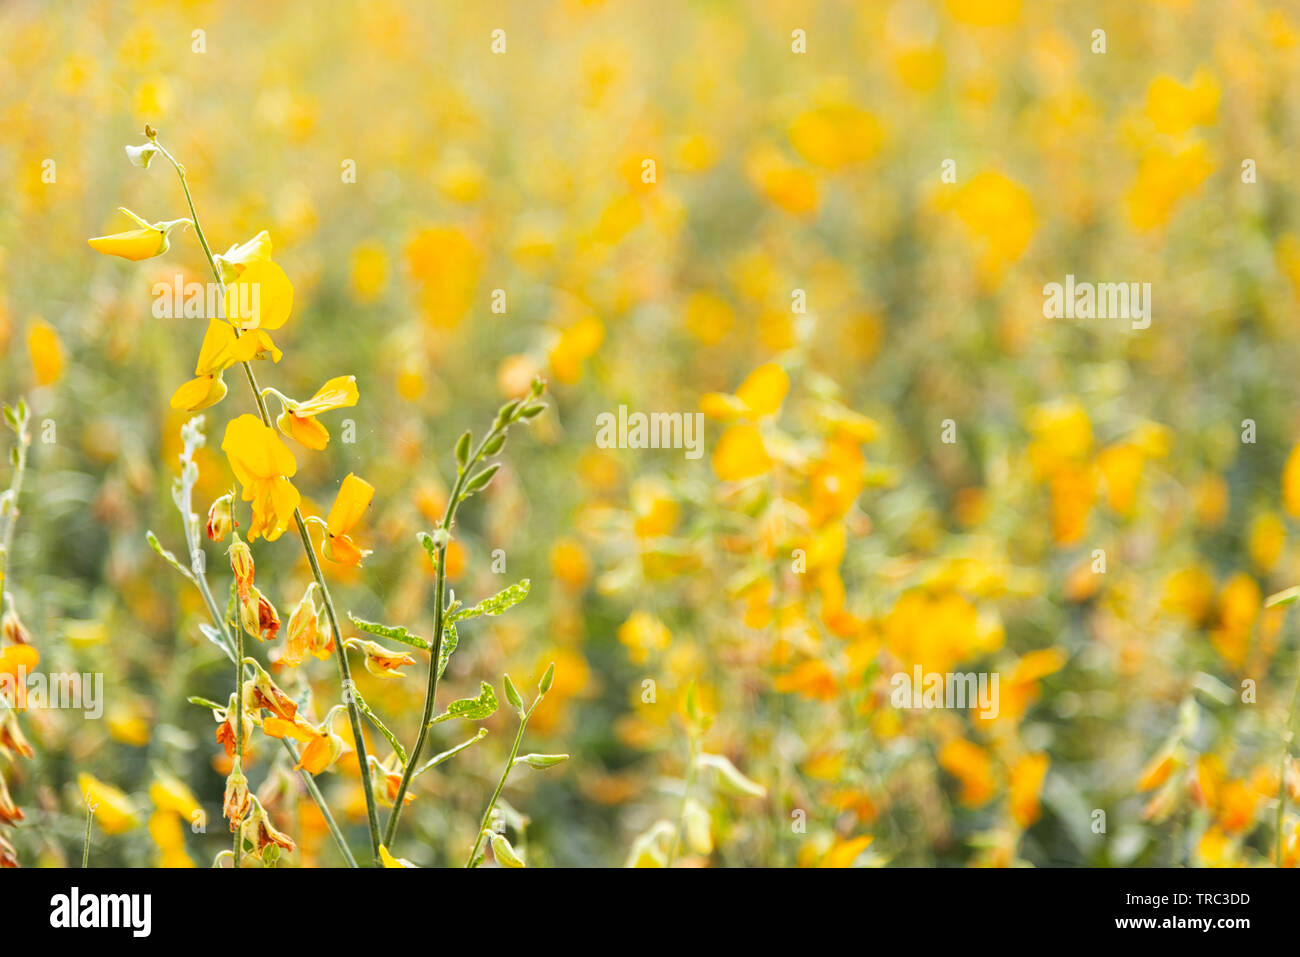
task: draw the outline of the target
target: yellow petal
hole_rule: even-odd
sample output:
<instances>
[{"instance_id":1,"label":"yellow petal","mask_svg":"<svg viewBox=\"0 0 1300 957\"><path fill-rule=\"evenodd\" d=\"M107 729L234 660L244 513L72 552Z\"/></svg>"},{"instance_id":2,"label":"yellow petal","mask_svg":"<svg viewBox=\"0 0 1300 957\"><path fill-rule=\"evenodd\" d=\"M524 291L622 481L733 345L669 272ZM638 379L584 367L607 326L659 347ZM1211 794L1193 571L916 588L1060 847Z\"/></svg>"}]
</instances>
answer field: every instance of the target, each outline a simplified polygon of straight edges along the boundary
<instances>
[{"instance_id":1,"label":"yellow petal","mask_svg":"<svg viewBox=\"0 0 1300 957\"><path fill-rule=\"evenodd\" d=\"M293 305L293 288L287 276L279 265L269 260L258 260L249 264L236 281L227 285L225 307L226 319L244 329L261 329L274 330L280 328L288 318Z\"/></svg>"},{"instance_id":2,"label":"yellow petal","mask_svg":"<svg viewBox=\"0 0 1300 957\"><path fill-rule=\"evenodd\" d=\"M175 409L189 411L200 411L218 403L226 395L227 387L220 375L204 375L192 379L177 389L170 400L170 406Z\"/></svg>"},{"instance_id":3,"label":"yellow petal","mask_svg":"<svg viewBox=\"0 0 1300 957\"><path fill-rule=\"evenodd\" d=\"M285 404L297 415L301 417L314 416L329 410L356 405L359 396L354 375L336 377L325 383L311 399L300 403L291 400Z\"/></svg>"},{"instance_id":4,"label":"yellow petal","mask_svg":"<svg viewBox=\"0 0 1300 957\"><path fill-rule=\"evenodd\" d=\"M249 486L258 480L267 480L279 477L288 477L296 474L296 458L272 428L263 425L259 418L250 414L244 414L229 422L223 440L222 449L227 455L237 478L245 487L245 500L250 500Z\"/></svg>"},{"instance_id":5,"label":"yellow petal","mask_svg":"<svg viewBox=\"0 0 1300 957\"><path fill-rule=\"evenodd\" d=\"M774 363L767 363L754 370L746 379L737 390L736 397L747 406L753 416L758 417L770 416L778 411L789 389L789 378L783 368Z\"/></svg>"},{"instance_id":6,"label":"yellow petal","mask_svg":"<svg viewBox=\"0 0 1300 957\"><path fill-rule=\"evenodd\" d=\"M712 463L717 476L724 481L737 481L763 474L771 468L772 462L767 453L757 428L747 425L737 425L727 429L720 438L712 456Z\"/></svg>"},{"instance_id":7,"label":"yellow petal","mask_svg":"<svg viewBox=\"0 0 1300 957\"><path fill-rule=\"evenodd\" d=\"M355 527L369 505L374 493L374 487L350 472L343 481L327 520L327 527L330 534L335 537L345 535Z\"/></svg>"},{"instance_id":8,"label":"yellow petal","mask_svg":"<svg viewBox=\"0 0 1300 957\"><path fill-rule=\"evenodd\" d=\"M133 261L139 261L157 256L166 251L168 244L165 231L149 227L89 239L88 244L99 253L116 256Z\"/></svg>"},{"instance_id":9,"label":"yellow petal","mask_svg":"<svg viewBox=\"0 0 1300 957\"><path fill-rule=\"evenodd\" d=\"M725 421L746 413L748 407L735 396L723 393L711 392L702 396L700 406L704 414L710 418Z\"/></svg>"},{"instance_id":10,"label":"yellow petal","mask_svg":"<svg viewBox=\"0 0 1300 957\"><path fill-rule=\"evenodd\" d=\"M294 439L307 448L315 450L322 450L327 446L330 432L313 418L298 416L286 409L277 419L277 426L282 433Z\"/></svg>"}]
</instances>

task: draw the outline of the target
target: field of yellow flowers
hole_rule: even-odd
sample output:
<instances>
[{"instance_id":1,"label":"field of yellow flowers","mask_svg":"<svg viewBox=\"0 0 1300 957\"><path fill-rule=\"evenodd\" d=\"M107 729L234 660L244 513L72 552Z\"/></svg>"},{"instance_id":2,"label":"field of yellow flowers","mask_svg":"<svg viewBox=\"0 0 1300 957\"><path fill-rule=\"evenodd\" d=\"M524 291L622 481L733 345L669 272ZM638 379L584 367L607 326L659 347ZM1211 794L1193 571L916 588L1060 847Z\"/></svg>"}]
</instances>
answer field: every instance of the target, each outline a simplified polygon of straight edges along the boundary
<instances>
[{"instance_id":1,"label":"field of yellow flowers","mask_svg":"<svg viewBox=\"0 0 1300 957\"><path fill-rule=\"evenodd\" d=\"M1292 741L1300 667L1300 539L1300 185L1300 6L1288 0L1037 3L1029 0L400 2L39 4L0 5L0 400L0 864L13 867L663 866L1288 866L1300 865L1300 762Z\"/></svg>"}]
</instances>

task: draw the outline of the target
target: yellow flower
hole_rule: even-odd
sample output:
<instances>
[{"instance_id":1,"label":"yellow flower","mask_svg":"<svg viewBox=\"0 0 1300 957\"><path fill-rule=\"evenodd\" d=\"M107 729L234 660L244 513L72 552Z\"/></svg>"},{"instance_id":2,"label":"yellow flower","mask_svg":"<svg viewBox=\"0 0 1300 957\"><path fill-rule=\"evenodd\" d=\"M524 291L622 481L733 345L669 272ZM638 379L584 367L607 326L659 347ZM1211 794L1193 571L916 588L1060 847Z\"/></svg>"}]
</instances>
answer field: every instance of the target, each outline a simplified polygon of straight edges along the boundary
<instances>
[{"instance_id":1,"label":"yellow flower","mask_svg":"<svg viewBox=\"0 0 1300 957\"><path fill-rule=\"evenodd\" d=\"M981 26L996 26L1015 22L1019 18L1020 8L1020 0L947 0L947 7L953 18L968 25Z\"/></svg>"},{"instance_id":2,"label":"yellow flower","mask_svg":"<svg viewBox=\"0 0 1300 957\"><path fill-rule=\"evenodd\" d=\"M301 402L281 396L285 409L276 421L281 432L310 449L323 450L329 442L329 433L325 427L316 421L315 416L330 410L357 405L358 397L355 376L348 375L333 378L323 385L311 399Z\"/></svg>"},{"instance_id":3,"label":"yellow flower","mask_svg":"<svg viewBox=\"0 0 1300 957\"><path fill-rule=\"evenodd\" d=\"M768 455L758 429L751 425L735 425L727 429L719 439L712 456L712 465L719 478L724 481L739 481L765 474L772 466L772 460Z\"/></svg>"},{"instance_id":4,"label":"yellow flower","mask_svg":"<svg viewBox=\"0 0 1300 957\"><path fill-rule=\"evenodd\" d=\"M91 238L87 241L92 248L101 253L120 257L133 261L138 261L159 256L169 249L169 231L181 223L189 223L188 219L182 219L151 224L129 210L119 207L120 211L135 222L139 228L121 233Z\"/></svg>"},{"instance_id":5,"label":"yellow flower","mask_svg":"<svg viewBox=\"0 0 1300 957\"><path fill-rule=\"evenodd\" d=\"M278 329L287 321L293 305L293 288L287 276L279 265L268 259L255 259L246 266L235 281L227 284L225 302L225 319L242 329Z\"/></svg>"},{"instance_id":6,"label":"yellow flower","mask_svg":"<svg viewBox=\"0 0 1300 957\"><path fill-rule=\"evenodd\" d=\"M88 802L95 807L95 823L105 833L111 835L123 833L136 827L139 823L134 805L125 793L114 787L103 782L86 772L78 774L78 789Z\"/></svg>"},{"instance_id":7,"label":"yellow flower","mask_svg":"<svg viewBox=\"0 0 1300 957\"><path fill-rule=\"evenodd\" d=\"M945 743L938 756L938 762L943 769L958 779L962 786L959 798L962 804L968 807L978 807L988 802L993 796L995 791L991 759L987 751L975 744L962 738L954 738Z\"/></svg>"},{"instance_id":8,"label":"yellow flower","mask_svg":"<svg viewBox=\"0 0 1300 957\"><path fill-rule=\"evenodd\" d=\"M789 389L789 377L783 368L775 363L766 363L753 370L737 389L734 395L719 393L707 393L701 400L701 408L709 417L724 420L740 417L755 420L772 416L778 412Z\"/></svg>"},{"instance_id":9,"label":"yellow flower","mask_svg":"<svg viewBox=\"0 0 1300 957\"><path fill-rule=\"evenodd\" d=\"M983 170L945 199L972 237L982 248L980 267L985 276L996 277L1004 267L1020 258L1036 233L1037 223L1034 205L1028 190L1000 172Z\"/></svg>"},{"instance_id":10,"label":"yellow flower","mask_svg":"<svg viewBox=\"0 0 1300 957\"><path fill-rule=\"evenodd\" d=\"M1148 87L1145 112L1158 132L1166 134L1180 134L1195 125L1210 125L1216 121L1220 89L1213 75L1206 68L1199 68L1188 86L1184 86L1166 74L1155 78Z\"/></svg>"},{"instance_id":11,"label":"yellow flower","mask_svg":"<svg viewBox=\"0 0 1300 957\"><path fill-rule=\"evenodd\" d=\"M1027 755L1018 760L1011 768L1009 776L1009 804L1012 816L1021 828L1028 828L1038 820L1041 814L1039 798L1045 776L1049 767L1050 759L1046 753L1039 752Z\"/></svg>"},{"instance_id":12,"label":"yellow flower","mask_svg":"<svg viewBox=\"0 0 1300 957\"><path fill-rule=\"evenodd\" d=\"M872 114L849 103L837 102L813 108L797 116L791 124L788 133L792 147L805 161L827 169L835 170L868 160L876 154L882 139L880 124Z\"/></svg>"},{"instance_id":13,"label":"yellow flower","mask_svg":"<svg viewBox=\"0 0 1300 957\"><path fill-rule=\"evenodd\" d=\"M300 501L300 495L288 479L296 473L296 459L272 428L263 424L256 416L245 414L228 423L222 445L236 477L243 487L242 500L252 502L253 516L248 535L250 542L261 536L273 542L285 531Z\"/></svg>"},{"instance_id":14,"label":"yellow flower","mask_svg":"<svg viewBox=\"0 0 1300 957\"><path fill-rule=\"evenodd\" d=\"M223 255L219 254L213 257L222 273L223 282L233 282L251 265L259 262L269 262L272 254L272 246L268 231L263 230L246 243L233 246Z\"/></svg>"},{"instance_id":15,"label":"yellow flower","mask_svg":"<svg viewBox=\"0 0 1300 957\"><path fill-rule=\"evenodd\" d=\"M265 331L258 329L237 336L234 327L219 318L209 322L195 368L196 377L178 388L169 401L172 408L188 411L199 411L217 403L226 395L227 387L222 378L224 370L235 364L269 356L273 362L279 362L282 354Z\"/></svg>"},{"instance_id":16,"label":"yellow flower","mask_svg":"<svg viewBox=\"0 0 1300 957\"><path fill-rule=\"evenodd\" d=\"M354 543L349 534L360 520L373 498L374 487L350 472L342 483L326 522L327 534L322 544L322 553L327 560L340 564L358 565L371 551L361 549Z\"/></svg>"},{"instance_id":17,"label":"yellow flower","mask_svg":"<svg viewBox=\"0 0 1300 957\"><path fill-rule=\"evenodd\" d=\"M561 332L556 343L550 350L549 359L553 375L560 383L571 384L578 382L582 376L582 362L594 354L603 343L605 332L603 323L596 316L588 316L570 325Z\"/></svg>"},{"instance_id":18,"label":"yellow flower","mask_svg":"<svg viewBox=\"0 0 1300 957\"><path fill-rule=\"evenodd\" d=\"M1196 190L1215 168L1207 153L1205 143L1197 142L1175 153L1162 146L1153 147L1144 154L1139 164L1136 178L1127 196L1129 216L1134 226L1142 232L1166 224L1179 200Z\"/></svg>"},{"instance_id":19,"label":"yellow flower","mask_svg":"<svg viewBox=\"0 0 1300 957\"><path fill-rule=\"evenodd\" d=\"M400 859L396 858L389 852L387 847L381 844L379 848L381 861L384 868L413 868L417 866L405 859Z\"/></svg>"},{"instance_id":20,"label":"yellow flower","mask_svg":"<svg viewBox=\"0 0 1300 957\"><path fill-rule=\"evenodd\" d=\"M149 795L155 806L161 811L172 811L189 821L200 820L201 807L194 795L186 785L167 772L158 772L149 790Z\"/></svg>"},{"instance_id":21,"label":"yellow flower","mask_svg":"<svg viewBox=\"0 0 1300 957\"><path fill-rule=\"evenodd\" d=\"M27 335L28 348L37 384L41 386L52 384L61 377L65 363L64 350L60 339L53 326L41 319L35 319L29 325Z\"/></svg>"}]
</instances>

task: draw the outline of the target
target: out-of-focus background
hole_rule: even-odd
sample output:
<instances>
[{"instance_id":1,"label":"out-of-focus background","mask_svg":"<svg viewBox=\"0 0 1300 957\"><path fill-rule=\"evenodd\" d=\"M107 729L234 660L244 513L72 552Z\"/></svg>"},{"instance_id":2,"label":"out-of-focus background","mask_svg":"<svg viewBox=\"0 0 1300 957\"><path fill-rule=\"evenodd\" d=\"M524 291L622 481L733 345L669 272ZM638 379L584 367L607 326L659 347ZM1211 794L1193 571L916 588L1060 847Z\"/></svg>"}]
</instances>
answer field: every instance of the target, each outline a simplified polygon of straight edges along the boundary
<instances>
[{"instance_id":1,"label":"out-of-focus background","mask_svg":"<svg viewBox=\"0 0 1300 957\"><path fill-rule=\"evenodd\" d=\"M323 417L335 438L320 454L295 448L306 512L323 515L350 470L377 487L356 537L375 552L358 571L326 567L340 610L430 633L433 569L414 536L438 520L454 470L451 445L539 374L550 382L549 411L511 436L495 486L463 509L448 570L457 596L471 602L527 577L533 594L506 615L464 624L439 703L510 674L528 690L553 660L556 686L530 724L524 751L570 753L559 768L516 771L504 793L512 836L532 865L1267 864L1277 856L1276 801L1300 784L1281 742L1297 666L1295 627L1265 597L1300 581L1293 514L1300 513L1298 386L1300 9L1293 2L716 2L4 4L0 25L0 398L32 406L34 440L6 586L47 670L104 675L104 718L32 708L18 716L35 756L0 762L21 821L4 831L24 866L80 863L86 787L101 796L94 863L205 866L231 841L219 811L226 763L210 713L186 697L227 700L231 669L198 629L207 616L199 596L147 546L147 529L178 553L185 541L171 495L187 415L167 403L191 371L205 323L153 316L153 283L209 278L194 233L176 230L168 254L136 264L95 254L85 238L129 228L118 205L156 222L189 215L172 169L126 161L146 122L186 167L202 223L217 253L266 229L296 292L279 365L260 364L263 383L303 399L333 375L356 375L360 404ZM422 866L462 862L514 734L504 707L483 741L418 780L395 852ZM251 775L303 866L341 862L274 742L255 732ZM596 416L708 410L702 454L598 446ZM894 674L996 673L1000 713L895 707ZM1045 284L1150 283L1150 321L1045 316ZM206 411L196 511L234 484L219 442L227 421L253 408L234 374L226 400ZM409 745L419 721L425 664L384 682L356 666L360 690ZM310 578L293 535L255 547L259 583L286 619ZM318 777L356 849L366 844L355 760ZM731 763L691 772L683 699L692 680L711 723L698 747ZM313 661L275 677L327 706L339 697L334 663ZM435 725L433 751L459 743L473 724ZM785 370L788 393L760 375L732 401L747 376L770 363ZM1284 864L1300 857L1293 811L1280 835ZM217 594L228 588L222 545L208 548ZM679 849L655 825L686 824Z\"/></svg>"}]
</instances>

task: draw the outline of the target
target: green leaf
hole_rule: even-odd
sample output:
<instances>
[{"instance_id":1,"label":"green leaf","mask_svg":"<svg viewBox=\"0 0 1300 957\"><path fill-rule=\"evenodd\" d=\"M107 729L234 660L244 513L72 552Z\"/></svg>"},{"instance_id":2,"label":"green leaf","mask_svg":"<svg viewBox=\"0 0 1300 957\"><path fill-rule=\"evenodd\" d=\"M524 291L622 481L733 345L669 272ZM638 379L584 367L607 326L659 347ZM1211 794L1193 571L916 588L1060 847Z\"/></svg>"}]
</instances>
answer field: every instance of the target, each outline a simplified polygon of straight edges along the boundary
<instances>
[{"instance_id":1,"label":"green leaf","mask_svg":"<svg viewBox=\"0 0 1300 957\"><path fill-rule=\"evenodd\" d=\"M442 643L439 656L438 672L439 680L443 675L451 657L458 645L458 633L454 622L449 621L444 624Z\"/></svg>"},{"instance_id":2,"label":"green leaf","mask_svg":"<svg viewBox=\"0 0 1300 957\"><path fill-rule=\"evenodd\" d=\"M407 755L405 750L398 741L396 737L374 713L354 686L351 693L358 708L375 726L388 741L390 745L398 756L404 770L407 763Z\"/></svg>"},{"instance_id":3,"label":"green leaf","mask_svg":"<svg viewBox=\"0 0 1300 957\"><path fill-rule=\"evenodd\" d=\"M459 467L464 468L468 462L470 451L470 446L472 439L472 434L470 430L466 430L460 437L457 442L455 449L455 456Z\"/></svg>"},{"instance_id":4,"label":"green leaf","mask_svg":"<svg viewBox=\"0 0 1300 957\"><path fill-rule=\"evenodd\" d=\"M199 696L191 696L186 699L190 703L198 706L215 710L224 710L226 706Z\"/></svg>"},{"instance_id":5,"label":"green leaf","mask_svg":"<svg viewBox=\"0 0 1300 957\"><path fill-rule=\"evenodd\" d=\"M555 667L553 661L549 666L543 677L540 681L538 686L540 695L544 695L549 691L552 686L553 682Z\"/></svg>"},{"instance_id":6,"label":"green leaf","mask_svg":"<svg viewBox=\"0 0 1300 957\"><path fill-rule=\"evenodd\" d=\"M404 627L386 625L361 619L349 612L348 618L357 628L368 633L387 638L414 647L424 650L430 650L431 646L426 640L410 633Z\"/></svg>"},{"instance_id":7,"label":"green leaf","mask_svg":"<svg viewBox=\"0 0 1300 957\"><path fill-rule=\"evenodd\" d=\"M498 707L498 702L491 685L486 682L481 682L481 692L476 698L466 698L453 701L448 707L447 711L432 720L431 725L455 718L462 718L468 720L483 720L495 713Z\"/></svg>"},{"instance_id":8,"label":"green leaf","mask_svg":"<svg viewBox=\"0 0 1300 957\"><path fill-rule=\"evenodd\" d=\"M524 711L523 703L519 694L508 675L503 675L503 681L506 698L511 705L522 715Z\"/></svg>"},{"instance_id":9,"label":"green leaf","mask_svg":"<svg viewBox=\"0 0 1300 957\"><path fill-rule=\"evenodd\" d=\"M412 781L424 772L443 763L452 757L471 746L489 734L487 728L480 728L474 736L454 747L440 753L412 773Z\"/></svg>"},{"instance_id":10,"label":"green leaf","mask_svg":"<svg viewBox=\"0 0 1300 957\"><path fill-rule=\"evenodd\" d=\"M473 606L459 610L452 615L450 620L454 622L484 616L498 616L515 605L521 602L528 596L531 584L529 579L524 579Z\"/></svg>"},{"instance_id":11,"label":"green leaf","mask_svg":"<svg viewBox=\"0 0 1300 957\"><path fill-rule=\"evenodd\" d=\"M229 644L225 633L206 623L199 623L199 629L203 636L223 651L233 664L236 659L235 650Z\"/></svg>"},{"instance_id":12,"label":"green leaf","mask_svg":"<svg viewBox=\"0 0 1300 957\"><path fill-rule=\"evenodd\" d=\"M1264 602L1265 607L1270 607L1293 604L1300 599L1300 586L1293 586L1268 597Z\"/></svg>"},{"instance_id":13,"label":"green leaf","mask_svg":"<svg viewBox=\"0 0 1300 957\"><path fill-rule=\"evenodd\" d=\"M532 753L515 758L512 767L524 763L535 769L546 769L557 765L569 759L569 754L541 754Z\"/></svg>"},{"instance_id":14,"label":"green leaf","mask_svg":"<svg viewBox=\"0 0 1300 957\"><path fill-rule=\"evenodd\" d=\"M740 772L726 756L707 753L700 753L695 761L700 768L711 768L718 772L719 778L725 789L737 794L753 797L764 797L767 790L761 785L753 781Z\"/></svg>"},{"instance_id":15,"label":"green leaf","mask_svg":"<svg viewBox=\"0 0 1300 957\"><path fill-rule=\"evenodd\" d=\"M145 536L152 549L188 580L194 584L195 580L193 572L181 563L173 553L163 547L154 533L150 529Z\"/></svg>"},{"instance_id":16,"label":"green leaf","mask_svg":"<svg viewBox=\"0 0 1300 957\"><path fill-rule=\"evenodd\" d=\"M500 468L500 463L493 463L485 468L474 476L467 484L462 495L463 499L487 487Z\"/></svg>"}]
</instances>

